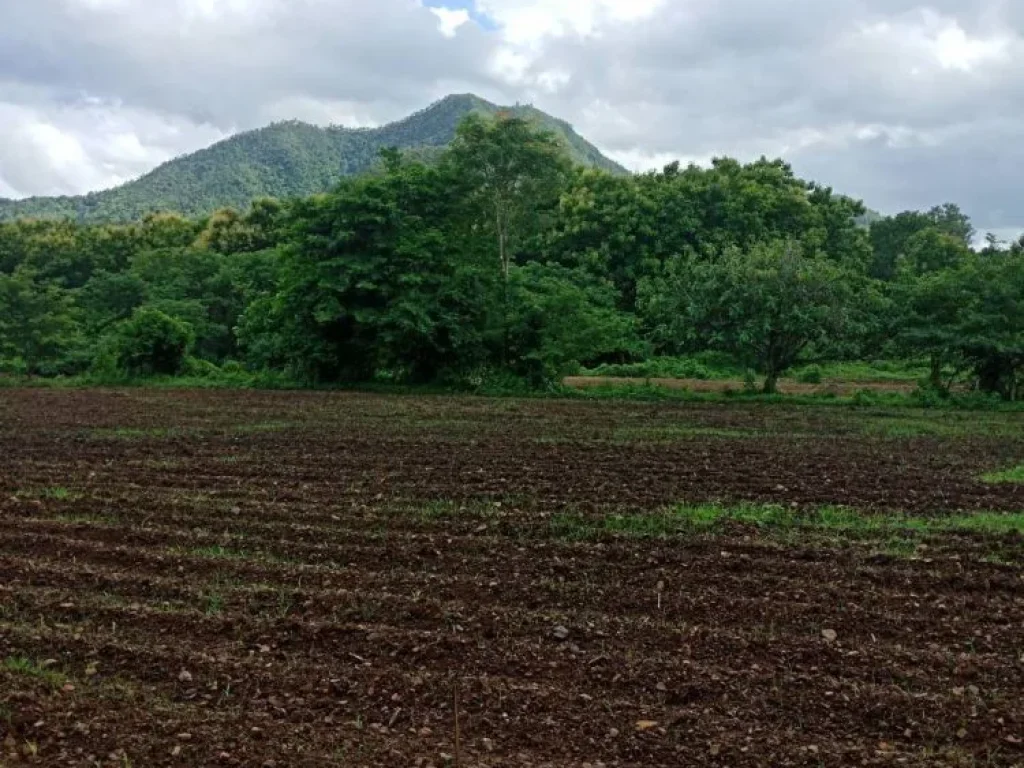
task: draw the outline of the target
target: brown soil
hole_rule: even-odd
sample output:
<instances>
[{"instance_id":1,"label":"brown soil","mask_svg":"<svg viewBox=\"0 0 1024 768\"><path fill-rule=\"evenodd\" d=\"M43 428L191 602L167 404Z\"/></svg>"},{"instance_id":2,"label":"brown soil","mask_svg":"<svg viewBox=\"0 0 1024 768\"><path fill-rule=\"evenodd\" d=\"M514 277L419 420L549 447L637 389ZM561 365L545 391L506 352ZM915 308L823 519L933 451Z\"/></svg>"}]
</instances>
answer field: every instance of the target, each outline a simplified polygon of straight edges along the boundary
<instances>
[{"instance_id":1,"label":"brown soil","mask_svg":"<svg viewBox=\"0 0 1024 768\"><path fill-rule=\"evenodd\" d=\"M1024 765L1024 540L1016 535L951 534L932 537L916 552L895 557L881 542L850 537L783 540L740 525L710 534L648 540L608 535L575 542L551 523L563 512L595 520L614 513L646 513L673 502L717 500L850 505L871 515L894 508L926 515L1024 508L1020 486L982 484L979 472L1024 461L1024 417L1017 414L937 414L758 405L628 404L306 393L8 390L0 396L0 766L509 766ZM893 424L928 434L889 438ZM458 748L453 710L458 693Z\"/></svg>"}]
</instances>

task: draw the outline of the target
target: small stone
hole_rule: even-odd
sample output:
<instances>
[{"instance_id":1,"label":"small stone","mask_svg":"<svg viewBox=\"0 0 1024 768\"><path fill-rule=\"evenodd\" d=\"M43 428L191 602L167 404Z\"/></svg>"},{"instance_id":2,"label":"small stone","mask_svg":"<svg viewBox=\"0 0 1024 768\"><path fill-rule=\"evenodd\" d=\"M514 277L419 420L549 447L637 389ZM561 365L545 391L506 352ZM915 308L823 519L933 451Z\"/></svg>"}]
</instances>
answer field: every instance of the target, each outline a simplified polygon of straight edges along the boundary
<instances>
[{"instance_id":1,"label":"small stone","mask_svg":"<svg viewBox=\"0 0 1024 768\"><path fill-rule=\"evenodd\" d=\"M660 692L666 692L667 690L667 686L664 682L660 682L656 684L656 689Z\"/></svg>"},{"instance_id":2,"label":"small stone","mask_svg":"<svg viewBox=\"0 0 1024 768\"><path fill-rule=\"evenodd\" d=\"M651 729L657 727L658 723L655 721L645 720L641 720L636 722L636 729L639 731L646 731Z\"/></svg>"},{"instance_id":3,"label":"small stone","mask_svg":"<svg viewBox=\"0 0 1024 768\"><path fill-rule=\"evenodd\" d=\"M551 631L554 637L559 640L566 640L569 636L570 632L569 629L562 625L558 625Z\"/></svg>"},{"instance_id":4,"label":"small stone","mask_svg":"<svg viewBox=\"0 0 1024 768\"><path fill-rule=\"evenodd\" d=\"M830 643L834 643L838 640L838 635L836 631L832 629L823 629L821 633L826 642Z\"/></svg>"},{"instance_id":5,"label":"small stone","mask_svg":"<svg viewBox=\"0 0 1024 768\"><path fill-rule=\"evenodd\" d=\"M180 745L176 745L171 751L171 755L172 757L176 757L180 755L182 750Z\"/></svg>"},{"instance_id":6,"label":"small stone","mask_svg":"<svg viewBox=\"0 0 1024 768\"><path fill-rule=\"evenodd\" d=\"M193 681L191 673L186 670L182 670L178 676L178 680L183 683L189 683Z\"/></svg>"},{"instance_id":7,"label":"small stone","mask_svg":"<svg viewBox=\"0 0 1024 768\"><path fill-rule=\"evenodd\" d=\"M182 741L190 741L192 737L192 734L188 732L184 732L177 734L177 738Z\"/></svg>"}]
</instances>

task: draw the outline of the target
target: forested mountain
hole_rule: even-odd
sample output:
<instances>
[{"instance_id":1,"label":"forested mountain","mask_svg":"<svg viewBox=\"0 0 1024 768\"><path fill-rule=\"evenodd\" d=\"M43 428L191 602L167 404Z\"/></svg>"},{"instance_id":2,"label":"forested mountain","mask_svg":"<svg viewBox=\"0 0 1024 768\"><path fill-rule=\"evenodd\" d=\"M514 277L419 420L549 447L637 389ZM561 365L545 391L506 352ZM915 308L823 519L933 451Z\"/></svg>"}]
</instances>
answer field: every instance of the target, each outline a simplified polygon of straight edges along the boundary
<instances>
[{"instance_id":1,"label":"forested mountain","mask_svg":"<svg viewBox=\"0 0 1024 768\"><path fill-rule=\"evenodd\" d=\"M75 219L85 222L116 222L136 220L153 211L172 211L191 216L205 215L227 206L243 209L253 200L264 197L288 198L328 191L342 178L369 170L378 161L380 149L394 146L414 156L429 156L450 143L460 122L470 113L490 115L505 111L555 133L575 162L622 174L625 169L608 159L572 129L570 125L531 106L500 107L473 95L451 95L400 121L374 129L322 128L296 121L278 123L231 137L203 150L171 160L138 179L115 188L82 196L40 197L16 201L0 199L0 221L26 217Z\"/></svg>"}]
</instances>

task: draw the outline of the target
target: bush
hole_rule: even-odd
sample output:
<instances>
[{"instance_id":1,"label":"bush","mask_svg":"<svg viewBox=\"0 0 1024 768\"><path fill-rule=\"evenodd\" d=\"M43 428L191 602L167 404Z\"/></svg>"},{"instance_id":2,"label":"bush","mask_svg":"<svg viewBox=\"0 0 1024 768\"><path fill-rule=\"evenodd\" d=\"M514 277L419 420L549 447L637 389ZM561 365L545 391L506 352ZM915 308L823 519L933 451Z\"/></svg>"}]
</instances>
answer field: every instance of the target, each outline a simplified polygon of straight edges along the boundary
<instances>
[{"instance_id":1,"label":"bush","mask_svg":"<svg viewBox=\"0 0 1024 768\"><path fill-rule=\"evenodd\" d=\"M143 307L135 311L131 318L120 323L115 330L114 347L117 368L130 375L178 375L184 368L188 352L193 342L193 333L190 325L153 308Z\"/></svg>"},{"instance_id":2,"label":"bush","mask_svg":"<svg viewBox=\"0 0 1024 768\"><path fill-rule=\"evenodd\" d=\"M10 358L0 358L0 374L21 377L27 376L29 372L29 367L23 358L19 357L12 357Z\"/></svg>"},{"instance_id":3,"label":"bush","mask_svg":"<svg viewBox=\"0 0 1024 768\"><path fill-rule=\"evenodd\" d=\"M182 367L182 373L187 376L198 378L219 378L222 374L222 370L212 362L199 358L189 356L186 358Z\"/></svg>"},{"instance_id":4,"label":"bush","mask_svg":"<svg viewBox=\"0 0 1024 768\"><path fill-rule=\"evenodd\" d=\"M808 365L797 373L796 378L798 382L806 384L822 384L824 377L823 371L819 365Z\"/></svg>"}]
</instances>

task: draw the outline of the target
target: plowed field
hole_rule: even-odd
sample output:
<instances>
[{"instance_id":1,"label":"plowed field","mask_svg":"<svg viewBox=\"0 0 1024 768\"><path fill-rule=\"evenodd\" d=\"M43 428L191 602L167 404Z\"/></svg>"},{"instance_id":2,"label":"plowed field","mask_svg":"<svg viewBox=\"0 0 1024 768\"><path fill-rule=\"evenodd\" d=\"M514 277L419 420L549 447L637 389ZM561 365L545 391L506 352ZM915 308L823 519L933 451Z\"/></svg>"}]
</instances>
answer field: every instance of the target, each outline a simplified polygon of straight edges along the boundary
<instances>
[{"instance_id":1,"label":"plowed field","mask_svg":"<svg viewBox=\"0 0 1024 768\"><path fill-rule=\"evenodd\" d=\"M748 404L659 404L294 393L130 390L0 390L0 766L697 766L1024 766L1024 487L984 481L983 474L1024 464L1024 413L916 411Z\"/></svg>"}]
</instances>

